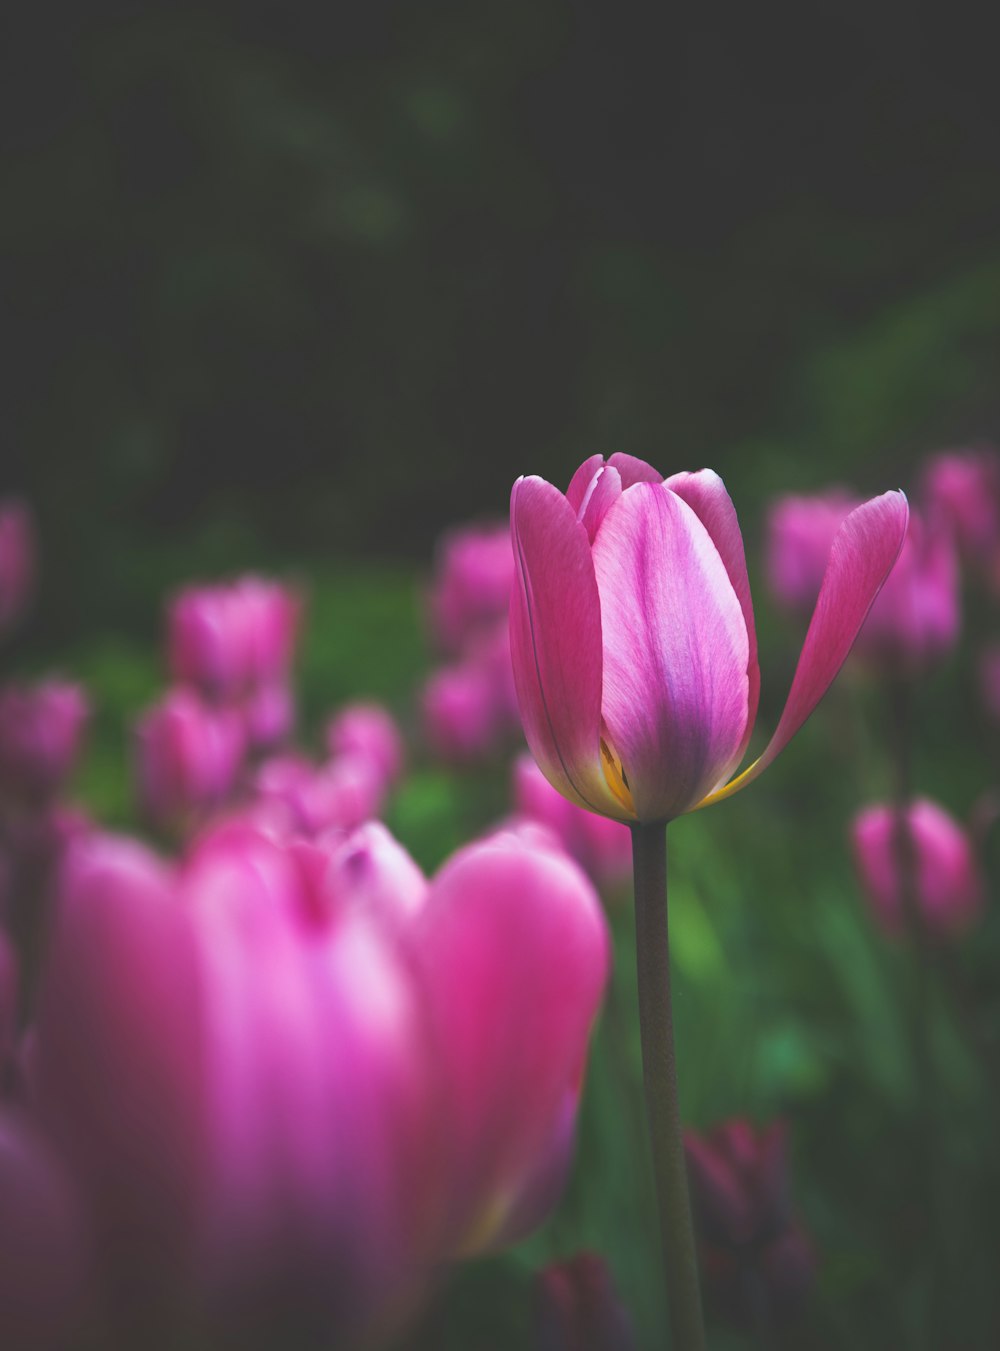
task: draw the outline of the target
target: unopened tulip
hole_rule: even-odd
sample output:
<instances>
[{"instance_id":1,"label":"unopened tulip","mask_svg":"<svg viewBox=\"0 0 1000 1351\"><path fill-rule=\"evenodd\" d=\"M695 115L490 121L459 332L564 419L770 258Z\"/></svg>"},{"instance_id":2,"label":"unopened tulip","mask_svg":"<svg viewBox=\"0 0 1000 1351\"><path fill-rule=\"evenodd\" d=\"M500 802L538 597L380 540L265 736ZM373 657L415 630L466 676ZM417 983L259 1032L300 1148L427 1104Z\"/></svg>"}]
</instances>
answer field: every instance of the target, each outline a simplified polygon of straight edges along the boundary
<instances>
[{"instance_id":1,"label":"unopened tulip","mask_svg":"<svg viewBox=\"0 0 1000 1351\"><path fill-rule=\"evenodd\" d=\"M35 535L31 514L25 503L15 499L0 500L0 637L15 624L28 604L34 584L35 564Z\"/></svg>"},{"instance_id":2,"label":"unopened tulip","mask_svg":"<svg viewBox=\"0 0 1000 1351\"><path fill-rule=\"evenodd\" d=\"M50 799L61 787L72 771L78 758L89 713L86 697L79 685L56 679L50 679L33 686L8 686L0 691L0 797L36 804Z\"/></svg>"},{"instance_id":3,"label":"unopened tulip","mask_svg":"<svg viewBox=\"0 0 1000 1351\"><path fill-rule=\"evenodd\" d=\"M287 740L293 730L295 721L295 700L293 691L285 682L263 684L252 691L241 704L247 746L253 750L262 751L271 750Z\"/></svg>"},{"instance_id":4,"label":"unopened tulip","mask_svg":"<svg viewBox=\"0 0 1000 1351\"><path fill-rule=\"evenodd\" d=\"M734 509L719 476L707 470L666 479L642 461L616 454L606 463L597 455L580 467L565 494L539 478L522 478L513 486L511 516L517 575L511 606L511 649L521 715L529 747L549 781L577 805L628 823L662 822L730 795L754 779L772 762L811 713L837 673L900 549L909 513L902 493L886 493L851 512L836 534L814 614L783 714L765 752L735 780L730 778L744 756L756 718L759 684L755 631L742 540Z\"/></svg>"},{"instance_id":5,"label":"unopened tulip","mask_svg":"<svg viewBox=\"0 0 1000 1351\"><path fill-rule=\"evenodd\" d=\"M569 1259L551 1264L539 1273L536 1282L536 1337L533 1345L540 1351L632 1351L636 1344L630 1319L616 1292L611 1272L605 1260L598 1253L582 1252Z\"/></svg>"},{"instance_id":6,"label":"unopened tulip","mask_svg":"<svg viewBox=\"0 0 1000 1351\"><path fill-rule=\"evenodd\" d=\"M135 732L135 774L141 808L151 821L160 827L181 828L224 801L232 790L243 759L246 740L242 720L236 709L208 705L193 690L181 687L173 690L139 719Z\"/></svg>"},{"instance_id":7,"label":"unopened tulip","mask_svg":"<svg viewBox=\"0 0 1000 1351\"><path fill-rule=\"evenodd\" d=\"M328 722L324 736L325 744L331 756L337 758L347 755L356 755L369 760L379 769L387 786L396 782L402 772L404 757L403 741L397 724L387 709L376 702L363 702L345 705Z\"/></svg>"},{"instance_id":8,"label":"unopened tulip","mask_svg":"<svg viewBox=\"0 0 1000 1351\"><path fill-rule=\"evenodd\" d=\"M566 850L599 885L612 887L620 884L631 875L632 845L630 832L624 824L592 813L565 798L549 783L530 755L522 754L515 762L513 770L513 806L517 815L546 826Z\"/></svg>"},{"instance_id":9,"label":"unopened tulip","mask_svg":"<svg viewBox=\"0 0 1000 1351\"><path fill-rule=\"evenodd\" d=\"M287 813L288 829L311 836L330 829L351 830L379 814L384 799L384 786L381 772L373 762L364 757L347 755L318 766L298 754L286 754L266 760L254 774L253 789L257 801L280 806Z\"/></svg>"},{"instance_id":10,"label":"unopened tulip","mask_svg":"<svg viewBox=\"0 0 1000 1351\"><path fill-rule=\"evenodd\" d=\"M439 669L428 680L421 697L422 716L425 737L433 753L446 761L461 762L479 759L496 750L503 724L498 716L494 682L490 672L479 665L467 662Z\"/></svg>"},{"instance_id":11,"label":"unopened tulip","mask_svg":"<svg viewBox=\"0 0 1000 1351\"><path fill-rule=\"evenodd\" d=\"M984 881L967 833L941 806L925 798L912 802L901 820L898 810L888 805L870 806L857 815L852 826L853 852L858 875L877 922L887 934L897 936L909 926L908 905L916 904L920 921L932 937L946 938L961 934L975 923L986 899ZM909 900L905 892L911 887L913 894ZM907 868L913 877L907 881Z\"/></svg>"},{"instance_id":12,"label":"unopened tulip","mask_svg":"<svg viewBox=\"0 0 1000 1351\"><path fill-rule=\"evenodd\" d=\"M193 684L213 698L235 698L260 685L284 684L290 672L299 624L301 605L298 595L278 582L250 576L228 583L188 588L177 595L169 605L167 617L168 660L175 679Z\"/></svg>"},{"instance_id":13,"label":"unopened tulip","mask_svg":"<svg viewBox=\"0 0 1000 1351\"><path fill-rule=\"evenodd\" d=\"M770 591L780 605L791 613L807 618L812 612L824 578L834 537L846 516L861 503L843 489L835 487L818 494L807 496L786 495L773 502L768 511L766 525L765 570Z\"/></svg>"},{"instance_id":14,"label":"unopened tulip","mask_svg":"<svg viewBox=\"0 0 1000 1351\"><path fill-rule=\"evenodd\" d=\"M435 634L442 648L453 655L463 652L472 638L506 621L514 570L508 530L503 523L463 527L447 534L439 542L430 599L430 612Z\"/></svg>"},{"instance_id":15,"label":"unopened tulip","mask_svg":"<svg viewBox=\"0 0 1000 1351\"><path fill-rule=\"evenodd\" d=\"M792 1213L789 1191L786 1127L779 1121L759 1130L743 1119L733 1119L704 1134L685 1131L685 1145L706 1295L734 1322L748 1329L784 1324L799 1311L815 1279L816 1259L811 1244Z\"/></svg>"},{"instance_id":16,"label":"unopened tulip","mask_svg":"<svg viewBox=\"0 0 1000 1351\"><path fill-rule=\"evenodd\" d=\"M923 492L929 511L946 521L966 562L989 572L995 568L1000 547L1000 455L993 449L950 450L933 457L926 466L923 477Z\"/></svg>"}]
</instances>

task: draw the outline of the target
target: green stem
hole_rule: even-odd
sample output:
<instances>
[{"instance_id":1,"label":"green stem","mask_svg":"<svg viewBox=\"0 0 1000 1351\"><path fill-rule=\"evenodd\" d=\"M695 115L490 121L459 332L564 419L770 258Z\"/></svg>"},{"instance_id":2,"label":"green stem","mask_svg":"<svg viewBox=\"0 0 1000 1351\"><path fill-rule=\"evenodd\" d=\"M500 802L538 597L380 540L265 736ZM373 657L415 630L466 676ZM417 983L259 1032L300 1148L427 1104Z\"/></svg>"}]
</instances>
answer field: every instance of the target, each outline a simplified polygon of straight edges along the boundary
<instances>
[{"instance_id":1,"label":"green stem","mask_svg":"<svg viewBox=\"0 0 1000 1351\"><path fill-rule=\"evenodd\" d=\"M664 1269L673 1351L704 1351L705 1343L698 1275L678 1100L672 1014L667 905L666 825L638 825L632 827L639 1015L644 1085L663 1247Z\"/></svg>"}]
</instances>

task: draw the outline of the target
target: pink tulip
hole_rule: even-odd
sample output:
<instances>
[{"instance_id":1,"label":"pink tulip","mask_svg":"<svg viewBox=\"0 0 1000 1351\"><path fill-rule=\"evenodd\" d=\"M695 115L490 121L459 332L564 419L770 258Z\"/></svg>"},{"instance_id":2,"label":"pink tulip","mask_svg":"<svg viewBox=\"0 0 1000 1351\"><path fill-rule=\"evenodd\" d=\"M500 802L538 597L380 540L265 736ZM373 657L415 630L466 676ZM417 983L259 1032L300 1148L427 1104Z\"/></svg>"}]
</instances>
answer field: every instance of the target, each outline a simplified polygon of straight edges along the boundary
<instances>
[{"instance_id":1,"label":"pink tulip","mask_svg":"<svg viewBox=\"0 0 1000 1351\"><path fill-rule=\"evenodd\" d=\"M511 648L519 705L529 747L550 783L577 805L628 823L664 821L734 793L758 776L777 756L815 707L844 661L876 594L900 551L909 512L902 493L888 493L852 511L836 534L816 608L782 717L766 751L738 777L729 781L746 752L757 711L759 680L755 633L742 540L732 504L719 477L707 470L663 480L650 466L629 456L613 455L607 463L595 455L578 470L565 496L540 478L522 478L513 486L511 516L518 579L511 604Z\"/></svg>"},{"instance_id":2,"label":"pink tulip","mask_svg":"<svg viewBox=\"0 0 1000 1351\"><path fill-rule=\"evenodd\" d=\"M35 578L35 533L31 513L26 504L16 499L0 499L0 636L10 629L21 616L30 600Z\"/></svg>"},{"instance_id":3,"label":"pink tulip","mask_svg":"<svg viewBox=\"0 0 1000 1351\"><path fill-rule=\"evenodd\" d=\"M51 798L61 787L72 771L79 756L89 712L86 698L80 686L56 679L50 679L30 687L10 685L0 691L0 795L22 802L39 803Z\"/></svg>"},{"instance_id":4,"label":"pink tulip","mask_svg":"<svg viewBox=\"0 0 1000 1351\"><path fill-rule=\"evenodd\" d=\"M734 1322L747 1328L786 1323L798 1312L815 1279L816 1261L812 1246L790 1211L786 1126L779 1121L759 1130L743 1119L733 1119L704 1134L685 1131L685 1148L706 1295Z\"/></svg>"},{"instance_id":5,"label":"pink tulip","mask_svg":"<svg viewBox=\"0 0 1000 1351\"><path fill-rule=\"evenodd\" d=\"M430 614L435 634L442 648L453 655L462 653L474 637L506 621L514 570L508 531L504 524L470 525L446 534L438 544L434 579L430 596Z\"/></svg>"},{"instance_id":6,"label":"pink tulip","mask_svg":"<svg viewBox=\"0 0 1000 1351\"><path fill-rule=\"evenodd\" d=\"M242 762L245 746L242 718L235 709L210 707L192 690L183 687L174 689L139 719L135 732L135 773L141 809L155 825L170 828L184 828L200 815L222 803L232 791Z\"/></svg>"},{"instance_id":7,"label":"pink tulip","mask_svg":"<svg viewBox=\"0 0 1000 1351\"><path fill-rule=\"evenodd\" d=\"M569 1259L549 1265L538 1274L536 1285L536 1338L533 1344L539 1351L632 1351L636 1344L629 1316L618 1296L608 1264L598 1253L582 1252Z\"/></svg>"},{"instance_id":8,"label":"pink tulip","mask_svg":"<svg viewBox=\"0 0 1000 1351\"><path fill-rule=\"evenodd\" d=\"M87 1236L78 1200L60 1163L32 1123L9 1109L0 1108L0 1345L15 1351L59 1351L84 1343L89 1312L86 1299L88 1270Z\"/></svg>"},{"instance_id":9,"label":"pink tulip","mask_svg":"<svg viewBox=\"0 0 1000 1351\"><path fill-rule=\"evenodd\" d=\"M806 618L812 613L825 575L833 540L847 515L861 503L841 488L835 487L813 496L784 496L772 503L767 513L765 566L767 581L772 594L782 607L792 613Z\"/></svg>"},{"instance_id":10,"label":"pink tulip","mask_svg":"<svg viewBox=\"0 0 1000 1351\"><path fill-rule=\"evenodd\" d=\"M585 810L561 795L548 781L529 755L523 753L515 762L513 770L513 796L515 814L546 826L566 850L598 884L613 887L630 878L632 863L632 844L630 830L621 823Z\"/></svg>"},{"instance_id":11,"label":"pink tulip","mask_svg":"<svg viewBox=\"0 0 1000 1351\"><path fill-rule=\"evenodd\" d=\"M500 739L502 723L498 715L494 681L489 671L469 662L437 670L430 678L421 695L422 717L425 737L433 753L444 760L458 763L475 760L488 755L495 750Z\"/></svg>"},{"instance_id":12,"label":"pink tulip","mask_svg":"<svg viewBox=\"0 0 1000 1351\"><path fill-rule=\"evenodd\" d=\"M1000 455L993 449L963 449L944 452L932 458L925 467L923 478L923 494L930 512L939 516L947 523L966 562L991 573L996 565L1000 546Z\"/></svg>"},{"instance_id":13,"label":"pink tulip","mask_svg":"<svg viewBox=\"0 0 1000 1351\"><path fill-rule=\"evenodd\" d=\"M898 936L908 925L901 869L903 862L902 847L912 849L914 871L914 896L922 921L931 935L937 938L951 938L967 930L979 917L985 898L985 885L967 834L943 808L927 799L914 800L904 817L909 842L901 842L898 835L899 819L896 809L886 805L872 806L859 813L852 824L852 843L858 876L877 922L888 935Z\"/></svg>"},{"instance_id":14,"label":"pink tulip","mask_svg":"<svg viewBox=\"0 0 1000 1351\"><path fill-rule=\"evenodd\" d=\"M284 683L289 675L298 631L301 607L299 596L281 584L248 575L233 582L187 588L176 595L167 609L168 660L175 679L193 684L212 697L233 698L260 684L271 685Z\"/></svg>"},{"instance_id":15,"label":"pink tulip","mask_svg":"<svg viewBox=\"0 0 1000 1351\"><path fill-rule=\"evenodd\" d=\"M272 749L287 740L293 730L295 722L295 700L293 691L285 682L263 684L252 691L243 701L242 711L246 741L249 748L259 751Z\"/></svg>"},{"instance_id":16,"label":"pink tulip","mask_svg":"<svg viewBox=\"0 0 1000 1351\"><path fill-rule=\"evenodd\" d=\"M960 603L958 567L952 540L941 528L930 528L922 519L912 513L901 553L860 632L855 650L860 659L889 675L918 674L954 648L960 629Z\"/></svg>"},{"instance_id":17,"label":"pink tulip","mask_svg":"<svg viewBox=\"0 0 1000 1351\"><path fill-rule=\"evenodd\" d=\"M312 836L329 829L351 830L379 814L383 801L383 783L380 770L369 760L358 756L345 756L318 767L304 757L296 754L286 754L266 760L254 774L253 789L257 801L280 806L286 814L288 830Z\"/></svg>"},{"instance_id":18,"label":"pink tulip","mask_svg":"<svg viewBox=\"0 0 1000 1351\"><path fill-rule=\"evenodd\" d=\"M402 771L404 759L403 741L398 726L389 711L377 702L364 702L345 705L327 723L324 739L327 750L335 758L347 755L355 755L369 760L378 768L386 785L391 785L397 781Z\"/></svg>"}]
</instances>

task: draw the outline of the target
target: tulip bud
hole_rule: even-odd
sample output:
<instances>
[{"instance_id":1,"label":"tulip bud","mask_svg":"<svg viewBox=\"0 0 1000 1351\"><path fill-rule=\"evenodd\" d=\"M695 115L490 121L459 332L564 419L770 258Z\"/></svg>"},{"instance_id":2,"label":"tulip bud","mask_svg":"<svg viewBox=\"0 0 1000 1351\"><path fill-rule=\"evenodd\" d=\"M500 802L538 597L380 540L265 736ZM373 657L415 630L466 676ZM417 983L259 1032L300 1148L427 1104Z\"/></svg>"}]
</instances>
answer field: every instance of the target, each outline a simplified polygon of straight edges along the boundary
<instances>
[{"instance_id":1,"label":"tulip bud","mask_svg":"<svg viewBox=\"0 0 1000 1351\"><path fill-rule=\"evenodd\" d=\"M26 504L15 499L5 499L0 502L0 636L10 629L22 615L29 601L34 584L35 568L35 538L32 517Z\"/></svg>"},{"instance_id":2,"label":"tulip bud","mask_svg":"<svg viewBox=\"0 0 1000 1351\"><path fill-rule=\"evenodd\" d=\"M435 564L435 574L429 599L430 616L435 635L443 650L454 655L459 655L476 635L506 621L514 570L514 564L509 535L505 524L467 526L448 533L439 541Z\"/></svg>"},{"instance_id":3,"label":"tulip bud","mask_svg":"<svg viewBox=\"0 0 1000 1351\"><path fill-rule=\"evenodd\" d=\"M513 773L514 812L548 827L566 851L574 857L599 886L616 887L630 876L632 863L631 832L624 824L591 813L564 798L546 779L529 754L523 754L515 761Z\"/></svg>"},{"instance_id":4,"label":"tulip bud","mask_svg":"<svg viewBox=\"0 0 1000 1351\"><path fill-rule=\"evenodd\" d=\"M168 664L175 679L195 685L212 698L236 698L260 684L279 685L286 684L294 653L301 608L299 597L281 584L249 575L234 582L184 589L170 602L167 615Z\"/></svg>"},{"instance_id":5,"label":"tulip bud","mask_svg":"<svg viewBox=\"0 0 1000 1351\"><path fill-rule=\"evenodd\" d=\"M253 789L258 801L282 806L287 815L288 830L311 836L330 829L351 830L377 815L381 809L383 797L383 781L380 769L368 759L349 754L318 767L302 756L289 754L273 757L262 764L254 776Z\"/></svg>"},{"instance_id":6,"label":"tulip bud","mask_svg":"<svg viewBox=\"0 0 1000 1351\"><path fill-rule=\"evenodd\" d=\"M236 709L209 707L191 689L175 688L139 719L135 731L135 775L141 809L154 825L169 829L184 829L201 814L222 803L234 787L244 754L245 744L242 721Z\"/></svg>"},{"instance_id":7,"label":"tulip bud","mask_svg":"<svg viewBox=\"0 0 1000 1351\"><path fill-rule=\"evenodd\" d=\"M827 566L833 540L843 520L859 503L843 489L836 486L820 494L809 496L784 496L772 503L766 516L765 573L771 593L784 609L802 618L808 618L816 602Z\"/></svg>"},{"instance_id":8,"label":"tulip bud","mask_svg":"<svg viewBox=\"0 0 1000 1351\"><path fill-rule=\"evenodd\" d=\"M946 522L965 561L989 575L996 566L1000 549L1000 457L994 449L965 449L944 452L932 458L926 465L923 476L923 492L929 511Z\"/></svg>"},{"instance_id":9,"label":"tulip bud","mask_svg":"<svg viewBox=\"0 0 1000 1351\"><path fill-rule=\"evenodd\" d=\"M89 711L84 693L78 685L55 679L50 679L29 687L9 685L0 692L0 795L22 803L39 804L54 796L72 771L78 758Z\"/></svg>"},{"instance_id":10,"label":"tulip bud","mask_svg":"<svg viewBox=\"0 0 1000 1351\"><path fill-rule=\"evenodd\" d=\"M930 935L942 939L957 936L973 925L981 912L985 895L983 879L967 834L943 808L924 798L910 803L903 822L912 856L913 879L905 884L899 834L900 818L896 809L886 805L870 806L856 816L852 826L853 852L859 879L876 921L887 935L898 936L908 925L905 885L911 885L922 922Z\"/></svg>"},{"instance_id":11,"label":"tulip bud","mask_svg":"<svg viewBox=\"0 0 1000 1351\"><path fill-rule=\"evenodd\" d=\"M487 670L470 662L437 670L426 683L421 699L424 732L431 750L445 761L458 763L474 760L493 752L499 737L500 722L497 711L494 682Z\"/></svg>"},{"instance_id":12,"label":"tulip bud","mask_svg":"<svg viewBox=\"0 0 1000 1351\"><path fill-rule=\"evenodd\" d=\"M247 745L254 750L268 750L287 740L293 730L295 721L295 698L290 686L283 683L270 683L254 689L244 702L242 708Z\"/></svg>"},{"instance_id":13,"label":"tulip bud","mask_svg":"<svg viewBox=\"0 0 1000 1351\"><path fill-rule=\"evenodd\" d=\"M538 1351L634 1351L636 1343L630 1319L617 1294L609 1267L600 1255L590 1252L582 1252L567 1260L551 1264L539 1272L536 1282L536 1336L534 1344Z\"/></svg>"},{"instance_id":14,"label":"tulip bud","mask_svg":"<svg viewBox=\"0 0 1000 1351\"><path fill-rule=\"evenodd\" d=\"M402 772L404 757L403 741L398 726L389 711L377 703L357 703L343 706L328 722L324 736L325 745L331 756L338 758L347 754L369 759L379 770L387 787L396 782Z\"/></svg>"},{"instance_id":15,"label":"tulip bud","mask_svg":"<svg viewBox=\"0 0 1000 1351\"><path fill-rule=\"evenodd\" d=\"M706 1296L734 1323L747 1329L786 1323L798 1313L815 1279L816 1259L811 1245L792 1214L788 1195L787 1130L781 1121L757 1131L746 1120L734 1119L704 1134L685 1131L685 1151Z\"/></svg>"}]
</instances>

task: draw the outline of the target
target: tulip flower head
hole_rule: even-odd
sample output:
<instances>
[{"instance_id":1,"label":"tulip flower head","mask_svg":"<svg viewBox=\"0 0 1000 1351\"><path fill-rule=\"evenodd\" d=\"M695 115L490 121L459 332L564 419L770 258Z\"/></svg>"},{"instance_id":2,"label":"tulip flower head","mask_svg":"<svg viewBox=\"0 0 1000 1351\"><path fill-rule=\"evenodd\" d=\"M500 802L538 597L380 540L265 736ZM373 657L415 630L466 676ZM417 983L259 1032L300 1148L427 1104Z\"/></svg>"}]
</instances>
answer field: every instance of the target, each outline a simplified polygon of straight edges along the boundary
<instances>
[{"instance_id":1,"label":"tulip flower head","mask_svg":"<svg viewBox=\"0 0 1000 1351\"><path fill-rule=\"evenodd\" d=\"M850 512L834 538L818 600L782 717L765 751L738 778L730 778L743 759L754 727L760 684L756 637L742 538L733 505L719 476L709 470L663 477L644 461L616 453L606 462L596 455L579 467L565 494L538 477L520 478L514 485L510 514L517 576L511 603L511 651L519 705L528 745L549 781L574 803L630 824L662 822L731 795L753 780L772 762L811 713L840 668L902 544L909 512L903 493L889 492Z\"/></svg>"},{"instance_id":2,"label":"tulip flower head","mask_svg":"<svg viewBox=\"0 0 1000 1351\"><path fill-rule=\"evenodd\" d=\"M914 861L914 897L922 922L931 936L946 939L963 933L979 918L985 899L985 884L968 836L961 826L939 805L927 799L916 799L909 807L901 823L897 809L887 805L870 806L857 815L851 830L856 870L876 921L885 933L896 938L907 928L906 900L902 877L903 869L898 832L901 824L907 832Z\"/></svg>"},{"instance_id":3,"label":"tulip flower head","mask_svg":"<svg viewBox=\"0 0 1000 1351\"><path fill-rule=\"evenodd\" d=\"M50 800L73 770L79 755L89 714L87 699L79 685L56 679L49 679L31 687L9 686L0 691L0 796L38 804Z\"/></svg>"},{"instance_id":4,"label":"tulip flower head","mask_svg":"<svg viewBox=\"0 0 1000 1351\"><path fill-rule=\"evenodd\" d=\"M929 460L923 475L923 494L929 509L947 522L964 560L990 574L996 567L1000 550L1000 456L994 449L968 449L943 452Z\"/></svg>"},{"instance_id":5,"label":"tulip flower head","mask_svg":"<svg viewBox=\"0 0 1000 1351\"><path fill-rule=\"evenodd\" d=\"M821 587L834 537L843 521L860 503L843 488L833 487L822 493L807 496L791 495L778 498L769 506L766 523L765 571L769 589L779 605L790 613L805 619L811 614Z\"/></svg>"},{"instance_id":6,"label":"tulip flower head","mask_svg":"<svg viewBox=\"0 0 1000 1351\"><path fill-rule=\"evenodd\" d=\"M135 732L135 773L142 812L157 826L181 829L202 813L221 804L233 788L245 753L245 732L242 718L236 709L209 705L191 689L178 686L139 718Z\"/></svg>"},{"instance_id":7,"label":"tulip flower head","mask_svg":"<svg viewBox=\"0 0 1000 1351\"><path fill-rule=\"evenodd\" d=\"M445 534L438 544L435 575L429 600L430 615L436 637L443 650L455 655L464 652L472 639L506 620L514 570L508 530L504 524L491 523L465 526Z\"/></svg>"},{"instance_id":8,"label":"tulip flower head","mask_svg":"<svg viewBox=\"0 0 1000 1351\"><path fill-rule=\"evenodd\" d=\"M357 755L370 761L377 767L387 787L396 782L403 770L404 752L402 736L394 719L386 708L375 702L362 702L344 706L328 722L324 736L326 747L332 756Z\"/></svg>"}]
</instances>

